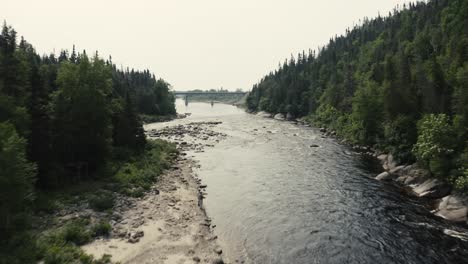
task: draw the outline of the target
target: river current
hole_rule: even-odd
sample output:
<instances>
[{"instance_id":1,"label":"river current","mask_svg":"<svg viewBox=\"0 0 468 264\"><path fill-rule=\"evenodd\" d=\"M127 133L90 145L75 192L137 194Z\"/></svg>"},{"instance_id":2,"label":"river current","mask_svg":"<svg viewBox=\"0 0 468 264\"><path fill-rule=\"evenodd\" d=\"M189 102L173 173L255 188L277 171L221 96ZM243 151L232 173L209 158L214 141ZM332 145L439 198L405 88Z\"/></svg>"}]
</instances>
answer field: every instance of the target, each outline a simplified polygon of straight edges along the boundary
<instances>
[{"instance_id":1,"label":"river current","mask_svg":"<svg viewBox=\"0 0 468 264\"><path fill-rule=\"evenodd\" d=\"M207 186L208 194L204 202L208 214L212 219L219 242L229 263L243 262L252 263L468 263L468 242L462 238L468 231L460 226L450 224L430 213L429 201L409 196L399 188L373 179L378 172L374 161L359 154L332 138L323 138L318 129L301 126L293 123L255 116L233 106L221 104L189 103L187 107L182 100L176 100L178 113L192 113L188 118L155 125L154 127L201 121L223 121L214 130L227 134L227 138L202 153L188 153L201 167L194 170Z\"/></svg>"}]
</instances>

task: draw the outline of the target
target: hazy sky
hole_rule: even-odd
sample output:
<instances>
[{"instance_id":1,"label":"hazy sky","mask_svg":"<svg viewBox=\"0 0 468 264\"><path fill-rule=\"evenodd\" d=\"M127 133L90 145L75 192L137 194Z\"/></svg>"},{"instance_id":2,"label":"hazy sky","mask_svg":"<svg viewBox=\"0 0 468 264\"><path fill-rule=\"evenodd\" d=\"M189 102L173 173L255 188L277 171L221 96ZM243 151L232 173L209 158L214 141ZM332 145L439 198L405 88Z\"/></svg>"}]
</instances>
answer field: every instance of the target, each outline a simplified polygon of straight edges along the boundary
<instances>
[{"instance_id":1,"label":"hazy sky","mask_svg":"<svg viewBox=\"0 0 468 264\"><path fill-rule=\"evenodd\" d=\"M4 19L31 43L32 43L40 54L67 49L71 50L73 43L80 50L86 49L88 53L97 50L104 56L111 54L115 63L139 69L147 68L173 85L175 90L225 88L232 90L239 88L247 90L263 76L276 68L279 62L303 50L314 49L327 43L331 36L340 34L364 17L375 17L379 13L386 14L396 6L410 1L400 0L233 0L133 0L129 1L111 0L82 0L78 1L64 0L1 0L0 18Z\"/></svg>"}]
</instances>

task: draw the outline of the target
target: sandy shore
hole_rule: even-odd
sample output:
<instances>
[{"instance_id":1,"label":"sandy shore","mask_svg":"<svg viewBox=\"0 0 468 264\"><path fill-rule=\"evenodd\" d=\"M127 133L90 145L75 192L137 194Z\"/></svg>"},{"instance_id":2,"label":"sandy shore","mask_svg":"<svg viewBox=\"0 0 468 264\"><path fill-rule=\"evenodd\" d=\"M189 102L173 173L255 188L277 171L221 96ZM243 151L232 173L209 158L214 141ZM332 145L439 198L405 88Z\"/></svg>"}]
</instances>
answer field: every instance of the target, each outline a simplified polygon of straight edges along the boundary
<instances>
[{"instance_id":1,"label":"sandy shore","mask_svg":"<svg viewBox=\"0 0 468 264\"><path fill-rule=\"evenodd\" d=\"M105 254L111 254L113 262L130 263L223 263L221 259L222 251L216 243L216 239L211 230L211 221L207 217L204 210L199 201L199 180L194 177L192 170L193 162L185 158L179 158L171 170L165 172L151 190L142 198L132 202L128 208L121 212L122 221L114 225L111 238L97 240L82 247L86 253L99 257Z\"/></svg>"}]
</instances>

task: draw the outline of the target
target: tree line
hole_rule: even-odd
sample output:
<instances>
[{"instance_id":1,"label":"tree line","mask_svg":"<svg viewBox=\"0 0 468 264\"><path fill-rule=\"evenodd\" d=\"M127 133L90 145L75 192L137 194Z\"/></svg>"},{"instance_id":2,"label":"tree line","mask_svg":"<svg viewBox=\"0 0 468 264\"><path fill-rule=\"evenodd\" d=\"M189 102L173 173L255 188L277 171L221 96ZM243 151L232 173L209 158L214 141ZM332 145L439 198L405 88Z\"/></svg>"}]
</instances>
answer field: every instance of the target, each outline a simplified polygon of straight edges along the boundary
<instances>
[{"instance_id":1,"label":"tree line","mask_svg":"<svg viewBox=\"0 0 468 264\"><path fill-rule=\"evenodd\" d=\"M295 117L306 117L315 124L335 130L337 134L353 143L369 145L391 153L401 162L418 162L433 173L463 189L468 187L468 1L464 0L432 0L427 2L412 3L393 10L385 17L379 16L373 19L365 18L361 24L351 29L347 29L345 35L332 37L327 45L315 51L303 52L279 65L278 69L265 76L254 86L247 100L249 110L289 114Z\"/></svg>"},{"instance_id":2,"label":"tree line","mask_svg":"<svg viewBox=\"0 0 468 264\"><path fill-rule=\"evenodd\" d=\"M106 163L112 160L126 159L132 154L141 152L147 143L139 114L154 115L168 115L175 114L174 98L168 83L146 70L142 71L126 69L118 69L111 59L104 60L96 53L90 56L85 51L77 53L74 46L72 52L62 51L58 57L54 54L39 56L33 46L21 37L19 41L15 30L4 22L0 37L0 238L8 240L9 236L22 226L37 191L55 189L82 181L96 179L102 176L100 171Z\"/></svg>"}]
</instances>

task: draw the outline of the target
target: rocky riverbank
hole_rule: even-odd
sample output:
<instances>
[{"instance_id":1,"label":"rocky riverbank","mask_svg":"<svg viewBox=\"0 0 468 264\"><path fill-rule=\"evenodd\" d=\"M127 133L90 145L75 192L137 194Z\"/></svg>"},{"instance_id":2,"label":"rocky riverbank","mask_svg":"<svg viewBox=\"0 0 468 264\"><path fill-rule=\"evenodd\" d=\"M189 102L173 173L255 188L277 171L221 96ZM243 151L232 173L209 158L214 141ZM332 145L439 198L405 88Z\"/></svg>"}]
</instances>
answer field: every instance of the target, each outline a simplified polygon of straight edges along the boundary
<instances>
[{"instance_id":1,"label":"rocky riverbank","mask_svg":"<svg viewBox=\"0 0 468 264\"><path fill-rule=\"evenodd\" d=\"M225 137L226 135L213 131L214 127L222 122L199 122L158 129L147 130L147 137L165 139L176 143L181 153L172 168L162 175L149 192L141 198L120 200L114 210L113 231L109 237L96 240L82 247L86 253L99 257L107 254L112 255L112 261L126 263L224 263L222 259L222 250L217 243L217 236L212 232L215 226L211 224L211 219L206 215L203 205L206 185L202 185L200 179L193 173L192 168L199 166L187 156L190 151L201 152L207 147L211 147Z\"/></svg>"},{"instance_id":2,"label":"rocky riverbank","mask_svg":"<svg viewBox=\"0 0 468 264\"><path fill-rule=\"evenodd\" d=\"M432 200L435 207L432 213L447 220L448 221L468 225L468 197L453 190L451 185L436 178L430 175L429 171L422 168L415 164L406 165L396 163L391 154L380 154L379 151L367 146L352 145L351 147L357 152L377 158L380 162L384 171L375 177L378 181L386 181L393 182L408 190L408 194ZM274 115L266 112L259 112L255 115L267 118L273 118L280 121L291 121L300 125L311 126L306 120L300 119L296 120L290 115L278 114ZM318 129L323 135L323 137L336 137L336 131L330 131L325 128ZM347 144L346 139L341 142ZM317 147L315 145L310 147Z\"/></svg>"},{"instance_id":3,"label":"rocky riverbank","mask_svg":"<svg viewBox=\"0 0 468 264\"><path fill-rule=\"evenodd\" d=\"M428 171L419 167L417 164L405 165L398 165L394 160L392 156L393 155L384 154L377 156L383 166L384 172L376 176L376 179L382 181L391 181L396 183L403 187L408 188L411 194L422 198L433 199L435 206L433 213L449 221L468 225L468 201L467 197L461 194L454 192L452 186L436 178L432 177Z\"/></svg>"},{"instance_id":4,"label":"rocky riverbank","mask_svg":"<svg viewBox=\"0 0 468 264\"><path fill-rule=\"evenodd\" d=\"M222 251L218 246L216 242L217 237L212 233L211 220L207 217L203 208L200 181L192 175L192 168L195 164L190 159L180 158L170 171L162 175L160 179L144 197L137 199L129 199L121 200L115 209L113 227L110 237L99 239L82 247L86 253L99 257L108 254L112 256L112 261L126 263L223 263L221 257Z\"/></svg>"}]
</instances>

